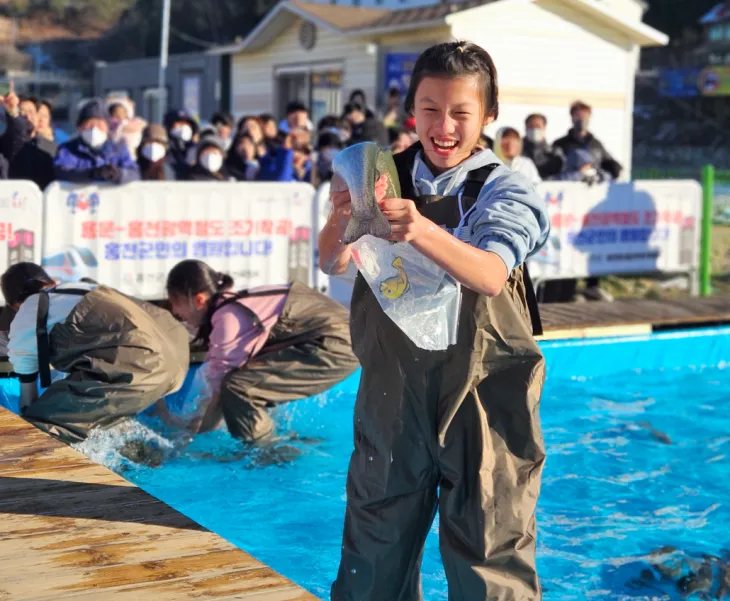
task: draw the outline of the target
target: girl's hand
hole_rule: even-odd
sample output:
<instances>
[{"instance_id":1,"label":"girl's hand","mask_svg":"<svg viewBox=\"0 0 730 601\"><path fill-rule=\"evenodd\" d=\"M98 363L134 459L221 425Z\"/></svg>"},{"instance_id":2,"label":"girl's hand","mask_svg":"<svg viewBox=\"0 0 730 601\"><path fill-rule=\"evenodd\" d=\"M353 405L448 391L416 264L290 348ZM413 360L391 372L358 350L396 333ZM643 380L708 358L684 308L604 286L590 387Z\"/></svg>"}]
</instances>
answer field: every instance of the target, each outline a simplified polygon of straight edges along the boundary
<instances>
[{"instance_id":1,"label":"girl's hand","mask_svg":"<svg viewBox=\"0 0 730 601\"><path fill-rule=\"evenodd\" d=\"M350 193L344 181L335 173L330 185L330 200L332 204L332 215L342 227L344 232L351 215L351 198ZM375 197L378 202L382 201L386 193L388 185L387 175L383 174L375 183Z\"/></svg>"},{"instance_id":2,"label":"girl's hand","mask_svg":"<svg viewBox=\"0 0 730 601\"><path fill-rule=\"evenodd\" d=\"M379 201L379 206L391 225L392 232L390 236L385 237L385 239L396 242L412 241L421 236L426 230L428 220L421 215L416 208L415 204L412 200L399 198L392 198Z\"/></svg>"}]
</instances>

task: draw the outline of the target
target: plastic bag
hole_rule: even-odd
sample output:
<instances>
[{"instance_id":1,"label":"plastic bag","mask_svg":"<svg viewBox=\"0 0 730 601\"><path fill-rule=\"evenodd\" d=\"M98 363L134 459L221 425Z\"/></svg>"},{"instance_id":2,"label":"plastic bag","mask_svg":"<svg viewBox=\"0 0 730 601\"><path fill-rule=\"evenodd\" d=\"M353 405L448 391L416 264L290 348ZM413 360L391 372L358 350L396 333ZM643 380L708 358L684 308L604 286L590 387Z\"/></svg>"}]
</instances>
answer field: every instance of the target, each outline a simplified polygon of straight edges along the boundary
<instances>
[{"instance_id":1,"label":"plastic bag","mask_svg":"<svg viewBox=\"0 0 730 601\"><path fill-rule=\"evenodd\" d=\"M389 318L421 349L434 351L443 350L457 341L461 296L460 285L443 269L405 242L396 244L366 234L353 244L353 260Z\"/></svg>"}]
</instances>

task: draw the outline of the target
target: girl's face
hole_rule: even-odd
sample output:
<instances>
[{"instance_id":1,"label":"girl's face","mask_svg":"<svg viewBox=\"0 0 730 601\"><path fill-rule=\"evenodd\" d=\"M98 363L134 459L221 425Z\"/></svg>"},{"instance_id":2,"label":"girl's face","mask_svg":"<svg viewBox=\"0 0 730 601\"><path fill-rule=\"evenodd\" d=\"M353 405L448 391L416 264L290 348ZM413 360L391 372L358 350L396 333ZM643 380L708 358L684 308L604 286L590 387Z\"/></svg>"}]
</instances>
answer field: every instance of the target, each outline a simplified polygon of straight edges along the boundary
<instances>
[{"instance_id":1,"label":"girl's face","mask_svg":"<svg viewBox=\"0 0 730 601\"><path fill-rule=\"evenodd\" d=\"M46 129L50 127L51 121L51 113L46 105L41 105L38 110L38 129Z\"/></svg>"},{"instance_id":2,"label":"girl's face","mask_svg":"<svg viewBox=\"0 0 730 601\"><path fill-rule=\"evenodd\" d=\"M238 147L238 152L240 156L246 160L252 160L256 155L256 149L254 144L251 139L247 137L243 137L239 142Z\"/></svg>"},{"instance_id":3,"label":"girl's face","mask_svg":"<svg viewBox=\"0 0 730 601\"><path fill-rule=\"evenodd\" d=\"M209 295L205 293L199 293L192 297L187 297L180 295L168 293L168 299L173 314L190 326L198 327L201 325L207 310L207 306L210 299Z\"/></svg>"},{"instance_id":4,"label":"girl's face","mask_svg":"<svg viewBox=\"0 0 730 601\"><path fill-rule=\"evenodd\" d=\"M431 166L440 172L453 168L468 158L478 143L483 127L494 121L492 116L485 117L484 96L480 80L476 75L456 78L440 77L425 77L419 84L415 95L414 112L418 137L423 145L426 157Z\"/></svg>"}]
</instances>

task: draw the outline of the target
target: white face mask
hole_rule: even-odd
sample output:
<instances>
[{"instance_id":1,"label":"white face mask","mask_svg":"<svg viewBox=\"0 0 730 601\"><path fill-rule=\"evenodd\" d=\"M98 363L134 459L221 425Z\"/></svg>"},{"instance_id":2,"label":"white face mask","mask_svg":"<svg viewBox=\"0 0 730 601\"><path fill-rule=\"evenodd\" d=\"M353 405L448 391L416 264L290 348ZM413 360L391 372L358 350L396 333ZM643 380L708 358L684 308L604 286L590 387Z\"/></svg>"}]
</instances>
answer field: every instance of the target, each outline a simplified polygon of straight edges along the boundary
<instances>
[{"instance_id":1,"label":"white face mask","mask_svg":"<svg viewBox=\"0 0 730 601\"><path fill-rule=\"evenodd\" d=\"M184 141L187 142L191 141L193 136L193 132L190 125L185 124L183 125L179 125L175 127L171 130L171 135Z\"/></svg>"},{"instance_id":2,"label":"white face mask","mask_svg":"<svg viewBox=\"0 0 730 601\"><path fill-rule=\"evenodd\" d=\"M81 137L86 144L92 148L100 148L108 139L107 133L100 129L95 127L81 131Z\"/></svg>"},{"instance_id":3,"label":"white face mask","mask_svg":"<svg viewBox=\"0 0 730 601\"><path fill-rule=\"evenodd\" d=\"M593 167L589 168L584 169L580 172L584 175L582 176L589 178L593 178L597 176L597 170Z\"/></svg>"},{"instance_id":4,"label":"white face mask","mask_svg":"<svg viewBox=\"0 0 730 601\"><path fill-rule=\"evenodd\" d=\"M200 157L200 164L206 169L212 173L218 172L221 168L223 164L223 157L220 153L212 152L213 153L208 153Z\"/></svg>"},{"instance_id":5,"label":"white face mask","mask_svg":"<svg viewBox=\"0 0 730 601\"><path fill-rule=\"evenodd\" d=\"M142 155L148 160L152 162L156 162L160 160L165 156L166 152L164 145L156 142L151 143L147 144L142 148Z\"/></svg>"},{"instance_id":6,"label":"white face mask","mask_svg":"<svg viewBox=\"0 0 730 601\"><path fill-rule=\"evenodd\" d=\"M526 138L534 143L542 143L545 139L545 130L536 128L531 128L526 130Z\"/></svg>"}]
</instances>

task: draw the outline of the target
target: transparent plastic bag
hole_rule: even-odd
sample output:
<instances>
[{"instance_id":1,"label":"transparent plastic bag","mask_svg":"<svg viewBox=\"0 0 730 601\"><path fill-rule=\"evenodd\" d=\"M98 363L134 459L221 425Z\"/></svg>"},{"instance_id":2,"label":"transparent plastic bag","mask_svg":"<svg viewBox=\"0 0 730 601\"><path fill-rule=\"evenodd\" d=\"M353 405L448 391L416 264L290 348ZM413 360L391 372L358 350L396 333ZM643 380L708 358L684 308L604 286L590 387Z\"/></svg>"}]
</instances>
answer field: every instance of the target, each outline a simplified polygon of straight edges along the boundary
<instances>
[{"instance_id":1,"label":"transparent plastic bag","mask_svg":"<svg viewBox=\"0 0 730 601\"><path fill-rule=\"evenodd\" d=\"M461 294L460 285L443 269L415 249L407 242L395 244L366 234L353 244L353 261L367 282L387 316L420 348L433 351L444 350L457 341Z\"/></svg>"}]
</instances>

